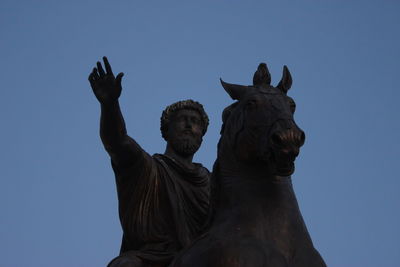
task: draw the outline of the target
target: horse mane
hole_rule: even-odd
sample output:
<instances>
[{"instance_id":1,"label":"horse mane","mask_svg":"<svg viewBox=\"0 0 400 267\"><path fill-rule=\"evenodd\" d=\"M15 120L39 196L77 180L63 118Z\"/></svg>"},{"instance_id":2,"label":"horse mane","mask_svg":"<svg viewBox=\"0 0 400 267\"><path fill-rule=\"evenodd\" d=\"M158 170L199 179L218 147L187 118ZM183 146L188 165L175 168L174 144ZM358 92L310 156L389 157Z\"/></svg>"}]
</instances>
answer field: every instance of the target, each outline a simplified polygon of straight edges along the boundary
<instances>
[{"instance_id":1,"label":"horse mane","mask_svg":"<svg viewBox=\"0 0 400 267\"><path fill-rule=\"evenodd\" d=\"M221 187L220 182L220 164L219 153L222 139L224 135L225 131L225 126L228 119L231 116L232 112L237 106L239 102L237 101L224 108L222 115L222 124L220 132L221 137L220 138L217 147L217 157L213 165L212 172L210 179L210 196L209 215L206 223L204 227L206 231L211 225L215 216L219 202L220 191Z\"/></svg>"},{"instance_id":2,"label":"horse mane","mask_svg":"<svg viewBox=\"0 0 400 267\"><path fill-rule=\"evenodd\" d=\"M232 112L233 109L237 106L239 102L237 101L228 106L223 110L222 117L222 124L220 132L221 136L221 138L223 134L225 129L225 125Z\"/></svg>"}]
</instances>

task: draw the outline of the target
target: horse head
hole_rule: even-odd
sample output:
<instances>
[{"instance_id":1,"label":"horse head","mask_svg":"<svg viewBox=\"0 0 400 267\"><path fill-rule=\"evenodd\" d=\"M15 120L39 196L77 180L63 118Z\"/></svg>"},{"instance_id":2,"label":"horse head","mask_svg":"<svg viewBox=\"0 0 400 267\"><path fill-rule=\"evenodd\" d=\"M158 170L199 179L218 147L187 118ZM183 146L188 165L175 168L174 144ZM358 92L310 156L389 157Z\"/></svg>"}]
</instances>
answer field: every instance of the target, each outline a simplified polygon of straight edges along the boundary
<instances>
[{"instance_id":1,"label":"horse head","mask_svg":"<svg viewBox=\"0 0 400 267\"><path fill-rule=\"evenodd\" d=\"M305 136L304 132L298 127L294 120L293 115L295 111L295 104L294 100L286 95L292 84L292 79L288 68L284 66L282 79L276 87L270 85L271 81L271 76L265 63L261 63L254 75L253 80L253 85L247 86L227 83L221 80L221 84L232 99L237 101L225 109L223 113L223 123L218 155L219 158L229 155L233 160L239 164L244 164L256 168L265 168L272 174L282 176L286 176L291 175L294 171L294 160L298 156L300 147L304 144Z\"/></svg>"}]
</instances>

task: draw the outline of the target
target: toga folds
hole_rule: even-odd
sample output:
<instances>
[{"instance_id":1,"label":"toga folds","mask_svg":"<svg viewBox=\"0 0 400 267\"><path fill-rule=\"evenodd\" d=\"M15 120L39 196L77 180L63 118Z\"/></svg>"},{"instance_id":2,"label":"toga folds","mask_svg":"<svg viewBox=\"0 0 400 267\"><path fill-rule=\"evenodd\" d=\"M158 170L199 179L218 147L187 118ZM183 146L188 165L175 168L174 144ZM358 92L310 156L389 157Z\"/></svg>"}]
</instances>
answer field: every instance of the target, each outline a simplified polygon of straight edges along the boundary
<instances>
[{"instance_id":1,"label":"toga folds","mask_svg":"<svg viewBox=\"0 0 400 267\"><path fill-rule=\"evenodd\" d=\"M194 163L192 169L166 155L156 154L151 156L141 149L139 154L131 164L120 165L112 159L112 166L116 177L116 181L119 205L119 215L123 233L120 255L132 255L148 261L160 263L169 263L180 250L191 243L201 232L207 218L209 205L209 171L200 164Z\"/></svg>"}]
</instances>

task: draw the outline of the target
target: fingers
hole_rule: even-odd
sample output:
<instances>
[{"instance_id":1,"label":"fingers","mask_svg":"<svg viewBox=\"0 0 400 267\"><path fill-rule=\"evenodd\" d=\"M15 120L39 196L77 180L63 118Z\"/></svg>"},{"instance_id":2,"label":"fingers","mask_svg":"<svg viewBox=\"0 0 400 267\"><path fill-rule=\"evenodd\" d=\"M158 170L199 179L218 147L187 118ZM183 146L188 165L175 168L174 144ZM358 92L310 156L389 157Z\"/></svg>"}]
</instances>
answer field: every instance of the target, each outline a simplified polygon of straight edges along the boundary
<instances>
[{"instance_id":1,"label":"fingers","mask_svg":"<svg viewBox=\"0 0 400 267\"><path fill-rule=\"evenodd\" d=\"M99 75L96 68L93 68L93 69L88 78L89 81L92 86L93 84L99 77Z\"/></svg>"},{"instance_id":2,"label":"fingers","mask_svg":"<svg viewBox=\"0 0 400 267\"><path fill-rule=\"evenodd\" d=\"M108 61L107 57L104 56L103 59L105 67L106 73L109 75L113 75L111 66L110 65Z\"/></svg>"},{"instance_id":3,"label":"fingers","mask_svg":"<svg viewBox=\"0 0 400 267\"><path fill-rule=\"evenodd\" d=\"M99 78L99 74L98 73L97 68L93 68L92 72L93 76L94 79L98 79Z\"/></svg>"},{"instance_id":4,"label":"fingers","mask_svg":"<svg viewBox=\"0 0 400 267\"><path fill-rule=\"evenodd\" d=\"M104 64L106 72L104 70L101 63L98 61L96 65L97 65L97 69L95 66L92 71L88 78L88 79L91 84L97 80L107 75L111 75L113 77L112 69L106 57L103 57ZM117 78L118 78L117 81L120 85L121 82L121 79L123 75L123 73L120 73Z\"/></svg>"},{"instance_id":5,"label":"fingers","mask_svg":"<svg viewBox=\"0 0 400 267\"><path fill-rule=\"evenodd\" d=\"M92 87L93 87L94 81L93 74L91 73L88 78L89 81Z\"/></svg>"},{"instance_id":6,"label":"fingers","mask_svg":"<svg viewBox=\"0 0 400 267\"><path fill-rule=\"evenodd\" d=\"M116 82L119 87L121 87L121 80L124 75L124 73L122 72L118 74L116 78Z\"/></svg>"},{"instance_id":7,"label":"fingers","mask_svg":"<svg viewBox=\"0 0 400 267\"><path fill-rule=\"evenodd\" d=\"M91 81L92 82L98 79L99 77L96 67L95 69L94 67L88 78L90 82Z\"/></svg>"},{"instance_id":8,"label":"fingers","mask_svg":"<svg viewBox=\"0 0 400 267\"><path fill-rule=\"evenodd\" d=\"M100 62L97 62L97 69L100 76L101 77L105 75L105 73L102 66Z\"/></svg>"}]
</instances>

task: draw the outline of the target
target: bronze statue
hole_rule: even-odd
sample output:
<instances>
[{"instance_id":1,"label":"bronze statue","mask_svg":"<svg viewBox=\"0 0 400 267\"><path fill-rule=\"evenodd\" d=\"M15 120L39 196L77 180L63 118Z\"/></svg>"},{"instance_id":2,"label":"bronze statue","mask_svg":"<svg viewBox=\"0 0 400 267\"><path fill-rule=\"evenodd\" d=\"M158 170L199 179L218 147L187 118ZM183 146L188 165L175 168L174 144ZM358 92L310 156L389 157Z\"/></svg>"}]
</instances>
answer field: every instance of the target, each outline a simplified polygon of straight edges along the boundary
<instances>
[{"instance_id":1,"label":"bronze statue","mask_svg":"<svg viewBox=\"0 0 400 267\"><path fill-rule=\"evenodd\" d=\"M294 122L295 101L287 95L293 81L286 65L283 70L283 77L277 87L270 86L271 78L265 63L260 65L254 75L252 87L225 83L221 80L222 86L236 102L226 108L223 113L223 124L218 149L218 156L214 166L212 177L211 203L214 215L208 231L178 255L171 265L173 267L229 267L233 266L244 267L281 267L285 266L302 267L316 267L326 266L322 258L314 247L301 215L293 189L290 175L294 172L294 162L305 139L304 133Z\"/></svg>"},{"instance_id":2,"label":"bronze statue","mask_svg":"<svg viewBox=\"0 0 400 267\"><path fill-rule=\"evenodd\" d=\"M120 255L109 263L109 266L167 266L179 250L191 243L201 232L207 217L209 206L209 171L200 164L192 162L193 156L200 146L208 125L208 118L201 104L192 100L180 101L169 106L164 110L161 120L161 130L163 138L167 141L165 153L151 156L142 149L133 139L128 136L118 101L122 89L121 82L124 73L119 73L115 78L108 60L104 56L105 71L99 61L89 76L89 81L96 97L101 105L100 135L105 148L109 154L116 179L119 207L119 212L123 235Z\"/></svg>"}]
</instances>

